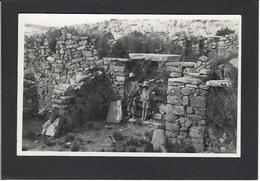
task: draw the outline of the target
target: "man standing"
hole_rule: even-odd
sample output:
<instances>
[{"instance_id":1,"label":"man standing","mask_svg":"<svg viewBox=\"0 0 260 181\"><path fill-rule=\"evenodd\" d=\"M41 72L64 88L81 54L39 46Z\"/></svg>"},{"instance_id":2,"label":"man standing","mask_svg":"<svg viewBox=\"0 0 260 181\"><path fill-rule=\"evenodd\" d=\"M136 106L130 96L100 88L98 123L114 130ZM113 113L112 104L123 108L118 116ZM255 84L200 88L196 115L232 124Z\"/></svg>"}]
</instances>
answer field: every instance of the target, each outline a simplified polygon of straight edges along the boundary
<instances>
[{"instance_id":1,"label":"man standing","mask_svg":"<svg viewBox=\"0 0 260 181\"><path fill-rule=\"evenodd\" d=\"M137 82L134 73L131 72L129 75L129 78L127 82L126 83L125 92L126 98L127 112L128 118L135 118L136 108L136 97L138 93L139 89L138 80Z\"/></svg>"}]
</instances>

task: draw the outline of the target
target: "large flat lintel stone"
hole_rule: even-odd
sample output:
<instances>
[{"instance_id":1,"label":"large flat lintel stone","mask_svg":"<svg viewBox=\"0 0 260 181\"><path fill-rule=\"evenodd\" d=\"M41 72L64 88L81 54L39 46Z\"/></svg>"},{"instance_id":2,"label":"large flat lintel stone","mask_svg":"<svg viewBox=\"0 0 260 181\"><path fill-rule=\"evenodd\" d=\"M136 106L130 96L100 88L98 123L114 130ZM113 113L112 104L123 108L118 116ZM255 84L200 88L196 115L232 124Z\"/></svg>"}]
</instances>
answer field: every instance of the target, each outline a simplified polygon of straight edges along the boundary
<instances>
[{"instance_id":1,"label":"large flat lintel stone","mask_svg":"<svg viewBox=\"0 0 260 181\"><path fill-rule=\"evenodd\" d=\"M175 62L179 61L181 56L180 55L172 54L160 54L144 53L129 53L130 60L131 59L136 60L145 59L143 60L159 61L163 61L163 62L167 61L171 62Z\"/></svg>"}]
</instances>

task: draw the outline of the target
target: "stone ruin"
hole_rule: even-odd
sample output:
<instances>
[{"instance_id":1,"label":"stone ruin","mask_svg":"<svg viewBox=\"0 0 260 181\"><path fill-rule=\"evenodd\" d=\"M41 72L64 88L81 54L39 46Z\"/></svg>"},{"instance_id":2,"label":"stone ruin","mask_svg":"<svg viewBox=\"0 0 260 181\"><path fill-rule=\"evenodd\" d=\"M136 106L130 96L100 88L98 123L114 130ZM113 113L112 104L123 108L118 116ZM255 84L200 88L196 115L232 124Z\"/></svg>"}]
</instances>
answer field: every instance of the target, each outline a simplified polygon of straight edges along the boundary
<instances>
[{"instance_id":1,"label":"stone ruin","mask_svg":"<svg viewBox=\"0 0 260 181\"><path fill-rule=\"evenodd\" d=\"M195 152L202 152L207 149L205 145L209 130L208 111L209 96L213 91L211 89L219 88L225 90L232 86L232 81L225 79L225 71L223 66L215 64L214 61L205 56L201 56L198 62L180 62L180 55L158 54L130 53L128 58L124 58L98 57L93 41L88 39L88 37L79 37L63 31L61 36L57 40L54 53L50 48L49 43L50 40L46 39L43 42L39 40L33 43L25 42L25 54L24 58L26 75L24 77L24 116L29 115L35 115L39 112L47 112L56 110L56 117L54 114L52 122L46 122L45 126L56 124L53 128L53 133L58 128L61 130L68 130L81 125L86 121L100 118L105 120L110 102L116 100L120 99L124 100L124 87L126 78L130 71L129 64L140 61L147 61L156 62L157 67L156 74L166 72L168 76L167 80L163 82L162 86L166 86L167 91L165 92L159 105L157 106L159 111L155 114L154 119L164 119L163 114L166 114L165 122L166 126L166 136L171 144L182 144L184 143L193 147ZM213 73L218 75L218 80L212 80ZM160 81L153 83L161 88Z\"/></svg>"}]
</instances>

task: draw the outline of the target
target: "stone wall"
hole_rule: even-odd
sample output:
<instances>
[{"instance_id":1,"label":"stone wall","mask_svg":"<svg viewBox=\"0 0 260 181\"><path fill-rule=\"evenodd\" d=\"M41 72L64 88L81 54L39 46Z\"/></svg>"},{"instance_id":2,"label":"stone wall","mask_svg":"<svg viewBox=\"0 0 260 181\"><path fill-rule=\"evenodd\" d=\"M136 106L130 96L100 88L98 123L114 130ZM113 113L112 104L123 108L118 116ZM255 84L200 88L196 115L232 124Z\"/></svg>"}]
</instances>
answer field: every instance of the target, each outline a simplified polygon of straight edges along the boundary
<instances>
[{"instance_id":1,"label":"stone wall","mask_svg":"<svg viewBox=\"0 0 260 181\"><path fill-rule=\"evenodd\" d=\"M23 108L24 116L33 116L37 115L38 111L38 101L37 86L34 75L31 73L29 73L25 72L24 79L24 90L23 95L24 93L23 100Z\"/></svg>"},{"instance_id":2,"label":"stone wall","mask_svg":"<svg viewBox=\"0 0 260 181\"><path fill-rule=\"evenodd\" d=\"M211 87L219 87L223 89L231 86L231 82L223 78L223 65L214 70L205 67L209 61L206 56L202 56L197 63L191 62L171 62L167 63L167 68L171 78L168 79L168 88L167 105L168 111L166 121L166 135L172 145L185 145L196 152L203 152L207 150L206 138L209 125L208 114L209 91ZM210 80L217 71L222 80Z\"/></svg>"}]
</instances>

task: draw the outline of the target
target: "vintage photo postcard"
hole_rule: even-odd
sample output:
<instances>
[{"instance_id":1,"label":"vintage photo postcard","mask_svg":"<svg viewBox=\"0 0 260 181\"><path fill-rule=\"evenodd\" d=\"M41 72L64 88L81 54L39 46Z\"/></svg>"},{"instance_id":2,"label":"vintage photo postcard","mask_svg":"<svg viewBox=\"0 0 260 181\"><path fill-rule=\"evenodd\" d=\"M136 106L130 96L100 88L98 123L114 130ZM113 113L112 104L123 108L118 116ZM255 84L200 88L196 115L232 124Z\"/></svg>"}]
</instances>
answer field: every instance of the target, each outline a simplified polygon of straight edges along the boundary
<instances>
[{"instance_id":1,"label":"vintage photo postcard","mask_svg":"<svg viewBox=\"0 0 260 181\"><path fill-rule=\"evenodd\" d=\"M18 13L18 85L17 116L17 156L91 156L164 157L240 157L241 143L241 117L241 15L187 15L87 14L46 14Z\"/></svg>"}]
</instances>

